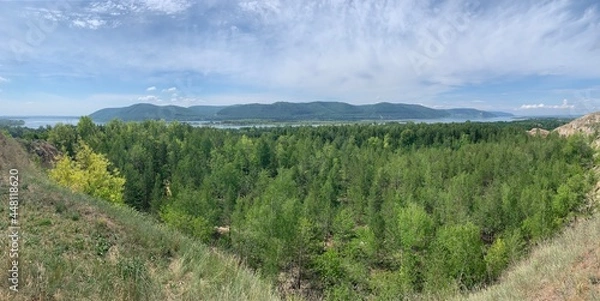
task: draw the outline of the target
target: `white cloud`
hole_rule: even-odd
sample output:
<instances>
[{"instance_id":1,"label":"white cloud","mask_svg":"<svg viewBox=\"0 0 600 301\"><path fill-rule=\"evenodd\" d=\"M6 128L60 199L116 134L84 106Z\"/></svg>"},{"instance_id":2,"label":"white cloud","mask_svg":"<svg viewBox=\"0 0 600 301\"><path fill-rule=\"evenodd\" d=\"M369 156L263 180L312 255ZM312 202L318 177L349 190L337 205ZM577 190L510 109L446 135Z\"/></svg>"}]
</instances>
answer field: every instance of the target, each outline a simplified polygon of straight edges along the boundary
<instances>
[{"instance_id":1,"label":"white cloud","mask_svg":"<svg viewBox=\"0 0 600 301\"><path fill-rule=\"evenodd\" d=\"M177 88L175 87L170 87L172 88L164 89L162 91L163 93L168 92L173 92L177 91Z\"/></svg>"},{"instance_id":2,"label":"white cloud","mask_svg":"<svg viewBox=\"0 0 600 301\"><path fill-rule=\"evenodd\" d=\"M154 95L147 95L145 96L141 96L137 98L138 101L145 102L160 102L161 100L160 98Z\"/></svg>"},{"instance_id":3,"label":"white cloud","mask_svg":"<svg viewBox=\"0 0 600 301\"><path fill-rule=\"evenodd\" d=\"M576 106L569 104L567 99L564 99L562 104L560 105L547 105L543 103L535 104L525 104L521 105L520 109L568 109L572 109Z\"/></svg>"},{"instance_id":4,"label":"white cloud","mask_svg":"<svg viewBox=\"0 0 600 301\"><path fill-rule=\"evenodd\" d=\"M145 8L151 11L160 12L167 14L174 14L182 12L188 9L192 4L190 1L184 0L144 0L140 2L145 6Z\"/></svg>"},{"instance_id":5,"label":"white cloud","mask_svg":"<svg viewBox=\"0 0 600 301\"><path fill-rule=\"evenodd\" d=\"M145 90L149 92L151 91L155 91L157 88L154 86L150 86L152 87L149 87Z\"/></svg>"},{"instance_id":6,"label":"white cloud","mask_svg":"<svg viewBox=\"0 0 600 301\"><path fill-rule=\"evenodd\" d=\"M546 107L546 105L542 103L538 104L524 104L519 108L522 109L533 109L542 108Z\"/></svg>"},{"instance_id":7,"label":"white cloud","mask_svg":"<svg viewBox=\"0 0 600 301\"><path fill-rule=\"evenodd\" d=\"M98 29L102 27L107 23L105 20L97 19L76 19L72 21L72 24L76 27L86 29L91 29L93 30Z\"/></svg>"},{"instance_id":8,"label":"white cloud","mask_svg":"<svg viewBox=\"0 0 600 301\"><path fill-rule=\"evenodd\" d=\"M4 83L9 82L9 79L5 78L0 76L0 83Z\"/></svg>"},{"instance_id":9,"label":"white cloud","mask_svg":"<svg viewBox=\"0 0 600 301\"><path fill-rule=\"evenodd\" d=\"M145 70L167 69L174 70L192 70L199 73L217 74L234 77L236 82L301 91L311 91L315 96L347 98L358 101L377 93L388 99L398 99L398 95L406 95L410 99L429 98L468 84L477 84L505 76L522 76L555 74L571 76L600 76L600 52L589 49L600 29L597 11L593 9L581 14L573 12L572 1L553 1L532 5L508 1L496 7L467 8L463 5L441 5L437 13L432 13L426 5L416 1L393 1L375 4L357 1L353 4L333 2L295 2L282 5L277 1L243 1L238 4L240 11L225 15L216 15L213 26L193 33L179 33L184 42L160 46L161 41L144 41L135 51L124 51L132 65ZM407 53L415 53L424 58L423 70L416 70ZM256 30L230 30L240 20ZM440 50L430 50L439 45Z\"/></svg>"},{"instance_id":10,"label":"white cloud","mask_svg":"<svg viewBox=\"0 0 600 301\"><path fill-rule=\"evenodd\" d=\"M28 18L34 19L42 19L61 22L65 21L71 26L78 28L94 30L105 27L113 28L117 27L123 23L118 17L129 18L133 16L139 17L148 13L162 15L172 15L184 12L191 7L193 3L189 0L131 0L127 1L105 0L98 0L96 1L82 2L83 5L74 5L66 2L57 4L49 2L41 7L35 7L25 6L24 11Z\"/></svg>"}]
</instances>

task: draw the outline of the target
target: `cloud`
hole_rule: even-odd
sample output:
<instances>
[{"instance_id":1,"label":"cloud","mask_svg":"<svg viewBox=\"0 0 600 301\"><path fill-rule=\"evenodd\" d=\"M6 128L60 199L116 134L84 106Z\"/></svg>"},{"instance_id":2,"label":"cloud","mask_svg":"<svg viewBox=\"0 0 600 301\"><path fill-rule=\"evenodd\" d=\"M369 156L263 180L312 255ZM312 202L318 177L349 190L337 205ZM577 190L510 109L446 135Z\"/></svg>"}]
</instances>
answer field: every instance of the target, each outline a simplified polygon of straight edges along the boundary
<instances>
[{"instance_id":1,"label":"cloud","mask_svg":"<svg viewBox=\"0 0 600 301\"><path fill-rule=\"evenodd\" d=\"M231 14L216 14L207 16L208 24L203 27L190 25L187 30L174 35L170 39L183 41L163 48L161 40L142 41L135 52L136 58L130 60L132 66L146 70L167 69L177 71L186 70L228 78L236 82L261 87L276 87L296 92L311 91L312 96L348 98L359 102L375 92L390 100L404 94L415 100L435 96L458 87L495 80L500 77L545 76L549 74L572 76L600 76L600 65L590 69L589 62L600 62L600 52L590 50L592 41L597 40L598 14L595 8L580 13L574 10L572 1L550 1L543 4L528 5L513 1L504 1L500 6L472 7L465 5L441 5L438 12L432 12L428 6L415 1L393 1L375 4L357 1L352 4L337 2L325 2L319 6L314 1L282 4L278 1L240 1L237 6L230 7L225 4L217 7L215 11L231 10ZM422 64L415 65L410 53L422 59ZM123 53L130 58L134 54L127 50Z\"/></svg>"},{"instance_id":2,"label":"cloud","mask_svg":"<svg viewBox=\"0 0 600 301\"><path fill-rule=\"evenodd\" d=\"M174 14L182 12L188 9L192 4L190 1L184 0L144 0L140 3L145 6L145 8L151 11L159 12L167 14Z\"/></svg>"},{"instance_id":3,"label":"cloud","mask_svg":"<svg viewBox=\"0 0 600 301\"><path fill-rule=\"evenodd\" d=\"M175 87L170 87L172 88L164 89L162 91L163 93L168 92L173 92L177 91L177 88Z\"/></svg>"},{"instance_id":4,"label":"cloud","mask_svg":"<svg viewBox=\"0 0 600 301\"><path fill-rule=\"evenodd\" d=\"M138 101L143 102L158 102L163 101L160 98L154 95L147 95L145 96L141 96L137 98Z\"/></svg>"},{"instance_id":5,"label":"cloud","mask_svg":"<svg viewBox=\"0 0 600 301\"><path fill-rule=\"evenodd\" d=\"M145 90L149 92L151 91L155 91L157 88L154 86L150 86L152 87L149 87Z\"/></svg>"},{"instance_id":6,"label":"cloud","mask_svg":"<svg viewBox=\"0 0 600 301\"><path fill-rule=\"evenodd\" d=\"M587 88L568 86L571 82L600 80L600 36L600 14L598 5L572 0L527 1L501 0L493 6L481 1L428 1L406 0L382 1L356 1L208 0L195 2L179 0L96 0L87 2L76 1L63 8L40 8L27 1L9 3L16 9L0 11L0 33L10 38L0 46L0 61L3 70L23 72L23 77L35 77L42 73L57 69L92 75L100 79L114 78L116 82L134 82L135 90L140 84L179 88L160 90L201 99L233 99L242 94L268 94L270 99L318 100L327 99L359 103L374 102L375 95L386 101L422 103L431 106L440 104L448 94L463 88L477 90L477 93L447 104L451 108L462 101L476 99L489 104L504 91L514 92L512 99L561 99L570 95L518 95L528 88L507 86L501 91L483 89L499 82L511 81L518 84L533 78L537 87L552 89ZM55 30L42 31L45 38L38 43L28 43L28 24L52 24L56 22ZM10 61L21 50L26 59L24 67ZM522 104L511 99L508 108L519 108ZM523 104L523 109L535 106L554 107L547 104ZM556 79L565 85L553 85ZM12 37L21 44L11 43ZM156 76L162 80L147 80ZM239 102L250 101L240 97Z\"/></svg>"},{"instance_id":7,"label":"cloud","mask_svg":"<svg viewBox=\"0 0 600 301\"><path fill-rule=\"evenodd\" d=\"M533 109L542 108L546 107L546 105L542 103L538 104L524 104L519 108L522 109Z\"/></svg>"},{"instance_id":8,"label":"cloud","mask_svg":"<svg viewBox=\"0 0 600 301\"><path fill-rule=\"evenodd\" d=\"M572 109L576 106L569 104L567 99L564 99L562 104L560 105L547 105L543 103L535 104L525 104L521 105L520 109L525 109L523 110L532 109Z\"/></svg>"},{"instance_id":9,"label":"cloud","mask_svg":"<svg viewBox=\"0 0 600 301\"><path fill-rule=\"evenodd\" d=\"M66 2L54 3L49 2L44 5L38 6L25 6L25 13L28 18L34 19L43 19L56 22L65 22L70 26L75 28L96 30L102 28L115 28L124 25L125 22L119 17L128 18L143 19L151 15L174 15L182 13L189 9L193 3L188 0L130 0L126 1L104 0L95 0L78 4Z\"/></svg>"},{"instance_id":10,"label":"cloud","mask_svg":"<svg viewBox=\"0 0 600 301\"><path fill-rule=\"evenodd\" d=\"M0 76L0 83L5 83L11 81L8 79Z\"/></svg>"},{"instance_id":11,"label":"cloud","mask_svg":"<svg viewBox=\"0 0 600 301\"><path fill-rule=\"evenodd\" d=\"M98 29L105 25L107 22L103 20L99 19L77 19L72 21L72 23L75 27L82 28L92 29L93 30Z\"/></svg>"}]
</instances>

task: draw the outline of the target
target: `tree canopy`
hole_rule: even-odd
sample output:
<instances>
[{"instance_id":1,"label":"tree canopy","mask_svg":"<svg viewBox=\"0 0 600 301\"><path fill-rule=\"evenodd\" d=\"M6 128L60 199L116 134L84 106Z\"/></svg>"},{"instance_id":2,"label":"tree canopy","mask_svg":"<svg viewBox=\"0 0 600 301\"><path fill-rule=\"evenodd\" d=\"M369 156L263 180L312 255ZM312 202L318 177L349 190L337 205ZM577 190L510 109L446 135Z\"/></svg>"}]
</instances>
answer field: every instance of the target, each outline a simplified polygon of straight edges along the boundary
<instances>
[{"instance_id":1,"label":"tree canopy","mask_svg":"<svg viewBox=\"0 0 600 301\"><path fill-rule=\"evenodd\" d=\"M50 175L64 185L154 214L168 224L204 241L238 254L249 265L284 285L281 274L290 280L290 289L331 299L403 299L423 292L468 289L494 281L509 262L518 258L530 244L551 235L578 213L593 180L590 170L594 153L582 137L530 136L524 131L542 121L434 124L400 124L280 127L226 130L157 121L134 123L112 121L100 126L83 119L76 128L57 126L50 131L48 137L74 157L64 156ZM214 231L216 227L227 228L227 232ZM120 170L110 169L109 161Z\"/></svg>"}]
</instances>

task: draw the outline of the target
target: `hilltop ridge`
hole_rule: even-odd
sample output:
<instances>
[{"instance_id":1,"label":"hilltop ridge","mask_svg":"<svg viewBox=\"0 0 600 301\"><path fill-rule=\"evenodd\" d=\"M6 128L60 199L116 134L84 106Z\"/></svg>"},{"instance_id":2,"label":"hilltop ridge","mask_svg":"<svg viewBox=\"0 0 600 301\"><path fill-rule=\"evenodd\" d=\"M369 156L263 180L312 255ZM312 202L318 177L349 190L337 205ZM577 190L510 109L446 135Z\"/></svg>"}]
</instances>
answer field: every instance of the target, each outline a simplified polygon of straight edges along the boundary
<instances>
[{"instance_id":1,"label":"hilltop ridge","mask_svg":"<svg viewBox=\"0 0 600 301\"><path fill-rule=\"evenodd\" d=\"M569 123L559 127L553 130L563 136L569 136L577 133L581 133L585 135L589 135L596 134L600 127L600 112L596 112L594 113L588 114L576 119Z\"/></svg>"},{"instance_id":2,"label":"hilltop ridge","mask_svg":"<svg viewBox=\"0 0 600 301\"><path fill-rule=\"evenodd\" d=\"M225 121L248 120L283 121L335 121L376 120L439 119L448 118L471 119L482 119L512 116L511 114L499 112L490 112L467 108L445 109L436 109L414 104L390 103L385 102L367 105L354 105L342 102L328 102L319 101L303 103L277 102L270 104L243 104L227 106L200 106L182 107L170 105L165 107L146 103L135 104L131 106L122 108L110 108L98 110L89 116L95 121L104 122L114 119L119 119L125 121L141 121L149 119L163 119L167 121Z\"/></svg>"}]
</instances>

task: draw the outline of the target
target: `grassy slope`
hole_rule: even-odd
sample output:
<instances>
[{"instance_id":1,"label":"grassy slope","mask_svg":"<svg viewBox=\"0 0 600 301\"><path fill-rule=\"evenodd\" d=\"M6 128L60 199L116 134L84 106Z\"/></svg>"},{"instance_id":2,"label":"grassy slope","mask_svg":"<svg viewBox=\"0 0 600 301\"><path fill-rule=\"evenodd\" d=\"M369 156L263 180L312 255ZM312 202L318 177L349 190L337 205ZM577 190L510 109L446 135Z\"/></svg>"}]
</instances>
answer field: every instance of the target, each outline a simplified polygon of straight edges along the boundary
<instances>
[{"instance_id":1,"label":"grassy slope","mask_svg":"<svg viewBox=\"0 0 600 301\"><path fill-rule=\"evenodd\" d=\"M8 283L4 274L0 283L0 300L276 300L277 296L271 286L246 269L240 267L234 258L219 253L157 223L150 218L125 207L114 207L103 201L97 200L59 188L52 184L43 173L27 164L26 155L12 139L3 139L0 133L0 198L2 202L0 209L0 227L4 233L8 233L8 189L6 182L9 168L19 168L21 177L20 206L20 224L21 228L19 260L20 279L19 292L14 294L8 290ZM9 267L7 235L3 234L0 239L2 250L2 270L7 271Z\"/></svg>"},{"instance_id":2,"label":"grassy slope","mask_svg":"<svg viewBox=\"0 0 600 301\"><path fill-rule=\"evenodd\" d=\"M527 259L516 264L504 274L499 283L486 289L458 299L477 300L600 300L600 216L597 214L592 217L584 220L580 220L555 238L544 243L534 249Z\"/></svg>"},{"instance_id":3,"label":"grassy slope","mask_svg":"<svg viewBox=\"0 0 600 301\"><path fill-rule=\"evenodd\" d=\"M456 298L458 300L561 300L600 300L600 210L600 182L598 182L594 190L588 194L588 204L584 210L592 214L588 217L579 219L553 238L544 242L533 248L532 252L523 261L515 263L503 275L497 284L477 292ZM596 174L600 175L600 167L596 166Z\"/></svg>"}]
</instances>

